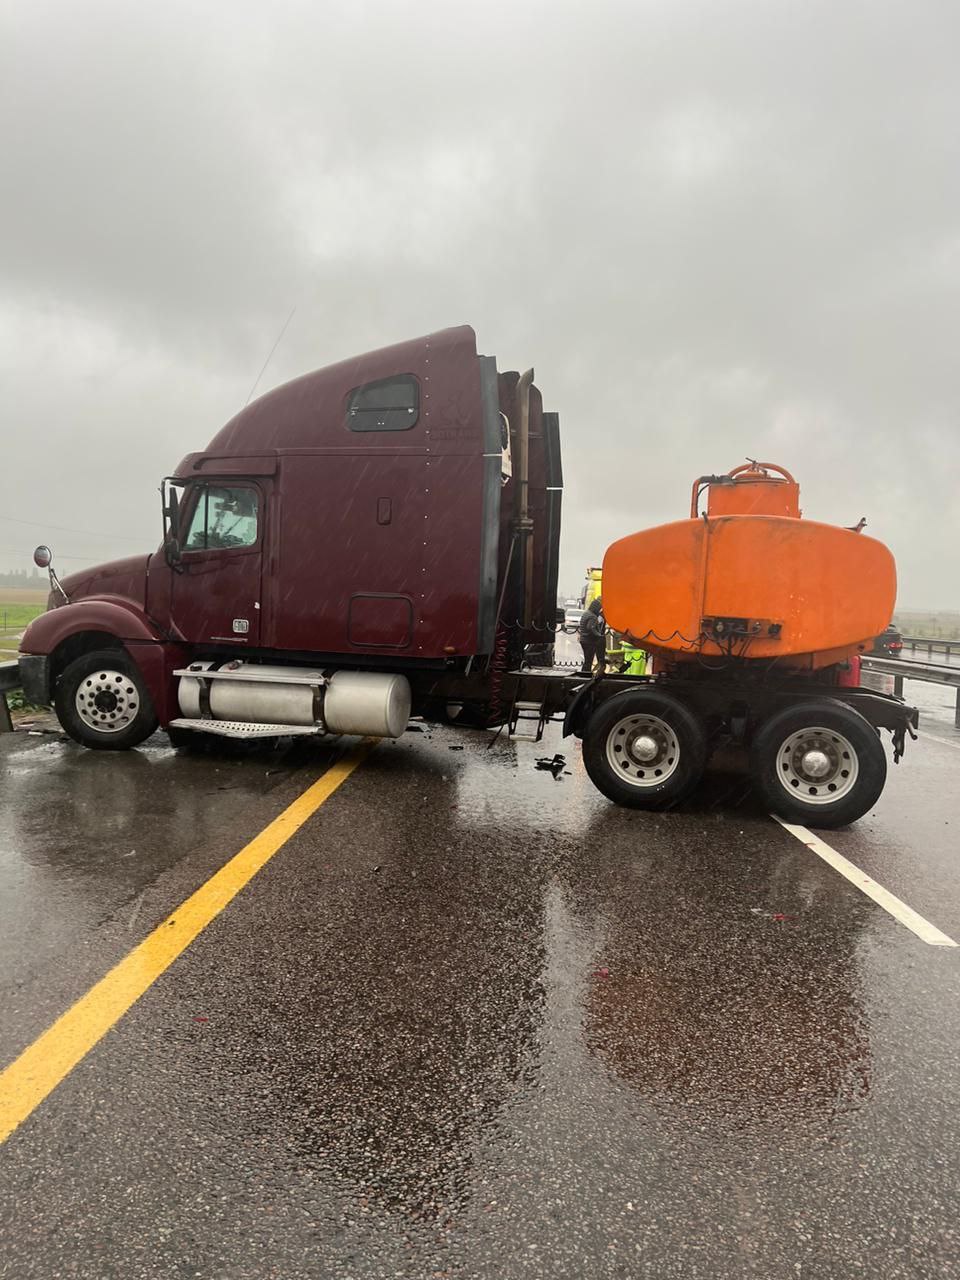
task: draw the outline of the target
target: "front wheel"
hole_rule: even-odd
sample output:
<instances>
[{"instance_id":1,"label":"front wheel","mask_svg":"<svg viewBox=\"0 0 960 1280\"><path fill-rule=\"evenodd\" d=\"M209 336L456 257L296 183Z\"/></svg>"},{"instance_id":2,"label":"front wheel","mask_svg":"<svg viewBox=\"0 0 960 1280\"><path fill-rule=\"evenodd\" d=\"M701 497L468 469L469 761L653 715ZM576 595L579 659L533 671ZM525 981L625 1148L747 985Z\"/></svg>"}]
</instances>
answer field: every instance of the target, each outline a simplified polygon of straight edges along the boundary
<instances>
[{"instance_id":1,"label":"front wheel","mask_svg":"<svg viewBox=\"0 0 960 1280\"><path fill-rule=\"evenodd\" d=\"M857 820L876 803L886 780L887 761L878 733L858 711L833 699L818 699L788 707L767 719L755 736L751 750L751 769L757 787L770 811L789 822L825 828L841 827Z\"/></svg>"},{"instance_id":2,"label":"front wheel","mask_svg":"<svg viewBox=\"0 0 960 1280\"><path fill-rule=\"evenodd\" d=\"M55 706L60 723L68 735L82 745L98 750L123 750L135 746L155 731L157 720L150 696L138 669L125 651L118 649L92 652L81 656L68 665L58 681L55 692Z\"/></svg>"},{"instance_id":3,"label":"front wheel","mask_svg":"<svg viewBox=\"0 0 960 1280\"><path fill-rule=\"evenodd\" d=\"M653 810L672 807L689 795L701 779L707 759L707 737L704 725L683 703L669 694L646 688L616 695L601 703L587 721L583 739L583 758L588 775L602 793L620 805Z\"/></svg>"}]
</instances>

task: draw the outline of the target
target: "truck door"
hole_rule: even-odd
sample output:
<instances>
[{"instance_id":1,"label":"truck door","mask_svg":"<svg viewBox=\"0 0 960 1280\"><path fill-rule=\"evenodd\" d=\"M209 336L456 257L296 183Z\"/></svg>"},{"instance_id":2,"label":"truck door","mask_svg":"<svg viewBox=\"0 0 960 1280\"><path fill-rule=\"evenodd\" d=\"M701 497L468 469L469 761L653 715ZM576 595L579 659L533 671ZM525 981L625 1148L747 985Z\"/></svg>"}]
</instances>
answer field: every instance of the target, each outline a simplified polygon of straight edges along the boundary
<instances>
[{"instance_id":1,"label":"truck door","mask_svg":"<svg viewBox=\"0 0 960 1280\"><path fill-rule=\"evenodd\" d=\"M181 572L173 574L171 616L174 629L187 641L194 644L235 644L239 649L257 645L260 638L262 546L265 526L263 489L250 480L219 480L192 482L184 496L180 524Z\"/></svg>"}]
</instances>

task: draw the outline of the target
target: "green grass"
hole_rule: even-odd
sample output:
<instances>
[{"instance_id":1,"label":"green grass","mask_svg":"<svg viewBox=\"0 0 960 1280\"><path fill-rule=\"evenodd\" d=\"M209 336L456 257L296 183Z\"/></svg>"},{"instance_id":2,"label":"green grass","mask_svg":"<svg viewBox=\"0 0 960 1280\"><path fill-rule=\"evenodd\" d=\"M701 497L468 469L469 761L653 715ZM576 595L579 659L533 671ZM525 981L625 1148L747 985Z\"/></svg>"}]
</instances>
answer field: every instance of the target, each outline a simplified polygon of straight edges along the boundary
<instances>
[{"instance_id":1,"label":"green grass","mask_svg":"<svg viewBox=\"0 0 960 1280\"><path fill-rule=\"evenodd\" d=\"M31 621L45 610L44 604L4 600L2 591L0 591L0 661L8 661L16 658L18 651L18 638Z\"/></svg>"},{"instance_id":2,"label":"green grass","mask_svg":"<svg viewBox=\"0 0 960 1280\"><path fill-rule=\"evenodd\" d=\"M36 617L44 611L44 606L40 604L31 604L16 602L5 602L0 592L0 639L12 632L16 634L20 632Z\"/></svg>"}]
</instances>

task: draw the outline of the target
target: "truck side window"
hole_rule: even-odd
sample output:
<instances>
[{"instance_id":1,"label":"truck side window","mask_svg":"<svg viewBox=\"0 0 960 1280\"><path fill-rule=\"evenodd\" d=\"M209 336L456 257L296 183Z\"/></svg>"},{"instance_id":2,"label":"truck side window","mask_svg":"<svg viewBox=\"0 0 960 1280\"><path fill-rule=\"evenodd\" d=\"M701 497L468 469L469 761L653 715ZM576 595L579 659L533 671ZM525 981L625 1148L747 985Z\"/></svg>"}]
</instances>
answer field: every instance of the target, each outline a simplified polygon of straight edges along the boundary
<instances>
[{"instance_id":1,"label":"truck side window","mask_svg":"<svg viewBox=\"0 0 960 1280\"><path fill-rule=\"evenodd\" d=\"M182 550L187 551L248 547L256 544L258 531L258 496L255 490L245 487L227 487L215 485L202 485L198 495Z\"/></svg>"},{"instance_id":2,"label":"truck side window","mask_svg":"<svg viewBox=\"0 0 960 1280\"><path fill-rule=\"evenodd\" d=\"M351 431L398 431L410 429L416 424L419 414L419 382L413 375L405 374L370 382L354 389L347 397L346 424Z\"/></svg>"}]
</instances>

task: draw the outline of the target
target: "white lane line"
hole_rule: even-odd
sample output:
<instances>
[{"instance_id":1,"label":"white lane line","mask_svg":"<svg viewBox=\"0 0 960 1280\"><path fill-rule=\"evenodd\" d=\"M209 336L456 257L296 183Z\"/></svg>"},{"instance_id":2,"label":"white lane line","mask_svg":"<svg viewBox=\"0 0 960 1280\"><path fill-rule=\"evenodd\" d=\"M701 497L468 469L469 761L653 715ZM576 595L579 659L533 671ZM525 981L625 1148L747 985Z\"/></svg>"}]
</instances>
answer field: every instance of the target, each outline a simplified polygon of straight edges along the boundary
<instances>
[{"instance_id":1,"label":"white lane line","mask_svg":"<svg viewBox=\"0 0 960 1280\"><path fill-rule=\"evenodd\" d=\"M927 742L935 742L956 749L960 749L960 743L947 740L925 731L920 733L921 740Z\"/></svg>"},{"instance_id":2,"label":"white lane line","mask_svg":"<svg viewBox=\"0 0 960 1280\"><path fill-rule=\"evenodd\" d=\"M783 828L826 862L923 941L933 946L956 947L958 944L826 843L803 826L789 823L771 814Z\"/></svg>"}]
</instances>

